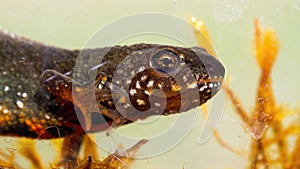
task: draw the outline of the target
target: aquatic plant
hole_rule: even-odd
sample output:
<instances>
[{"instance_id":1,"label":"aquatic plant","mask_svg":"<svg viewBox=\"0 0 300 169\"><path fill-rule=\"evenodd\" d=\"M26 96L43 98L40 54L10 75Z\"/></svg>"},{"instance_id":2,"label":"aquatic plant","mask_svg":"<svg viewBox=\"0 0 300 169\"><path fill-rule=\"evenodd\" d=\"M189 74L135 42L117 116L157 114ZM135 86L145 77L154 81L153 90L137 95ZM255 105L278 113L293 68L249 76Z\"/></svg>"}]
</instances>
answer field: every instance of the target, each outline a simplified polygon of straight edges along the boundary
<instances>
[{"instance_id":1,"label":"aquatic plant","mask_svg":"<svg viewBox=\"0 0 300 169\"><path fill-rule=\"evenodd\" d=\"M248 152L245 150L240 150L226 142L220 135L218 131L214 131L214 137L220 145L233 152L240 155L246 155L249 160L248 168L255 169L265 168L263 169L275 168L296 169L300 168L300 127L299 123L294 123L289 120L291 117L296 118L299 122L299 111L290 108L285 105L281 105L277 103L274 94L271 75L273 66L276 60L279 48L279 43L275 33L272 29L268 29L264 30L260 27L259 20L256 18L254 22L254 54L258 65L260 69L260 75L258 80L258 84L256 92L255 105L252 111L246 111L242 103L235 93L233 88L232 90L228 84L223 86L223 87L233 105L235 111L239 116L242 121L242 126L250 136L251 142L250 149ZM204 34L207 39L206 44L209 49L213 49L213 47L208 34L204 25L201 21L192 18L190 21L195 28L195 34L199 41L203 44L203 40L199 34ZM209 50L212 55L217 56L214 50Z\"/></svg>"}]
</instances>

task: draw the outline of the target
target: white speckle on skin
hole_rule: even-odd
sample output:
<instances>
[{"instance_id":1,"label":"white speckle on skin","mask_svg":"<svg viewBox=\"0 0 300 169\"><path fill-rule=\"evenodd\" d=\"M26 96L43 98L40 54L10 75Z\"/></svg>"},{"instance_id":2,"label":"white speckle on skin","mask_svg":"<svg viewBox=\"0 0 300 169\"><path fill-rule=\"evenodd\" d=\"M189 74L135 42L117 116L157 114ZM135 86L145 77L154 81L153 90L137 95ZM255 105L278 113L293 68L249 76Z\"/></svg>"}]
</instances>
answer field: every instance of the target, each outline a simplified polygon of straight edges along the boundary
<instances>
[{"instance_id":1,"label":"white speckle on skin","mask_svg":"<svg viewBox=\"0 0 300 169\"><path fill-rule=\"evenodd\" d=\"M136 100L138 101L136 101L138 105L145 105L145 102L143 100L139 99Z\"/></svg>"},{"instance_id":2,"label":"white speckle on skin","mask_svg":"<svg viewBox=\"0 0 300 169\"><path fill-rule=\"evenodd\" d=\"M182 77L185 83L187 81L187 77L185 75Z\"/></svg>"},{"instance_id":3,"label":"white speckle on skin","mask_svg":"<svg viewBox=\"0 0 300 169\"><path fill-rule=\"evenodd\" d=\"M204 90L206 86L202 86L199 90L200 92L204 91Z\"/></svg>"},{"instance_id":4,"label":"white speckle on skin","mask_svg":"<svg viewBox=\"0 0 300 169\"><path fill-rule=\"evenodd\" d=\"M148 95L149 96L150 96L152 92L148 90L145 90L144 93Z\"/></svg>"},{"instance_id":5,"label":"white speckle on skin","mask_svg":"<svg viewBox=\"0 0 300 169\"><path fill-rule=\"evenodd\" d=\"M101 80L100 82L101 84L105 84L106 81Z\"/></svg>"},{"instance_id":6,"label":"white speckle on skin","mask_svg":"<svg viewBox=\"0 0 300 169\"><path fill-rule=\"evenodd\" d=\"M24 105L22 101L18 100L17 99L16 103L18 107L22 109L23 107L24 109Z\"/></svg>"},{"instance_id":7,"label":"white speckle on skin","mask_svg":"<svg viewBox=\"0 0 300 169\"><path fill-rule=\"evenodd\" d=\"M108 101L108 103L111 107L113 104L113 102L112 101Z\"/></svg>"},{"instance_id":8,"label":"white speckle on skin","mask_svg":"<svg viewBox=\"0 0 300 169\"><path fill-rule=\"evenodd\" d=\"M139 81L136 82L136 87L137 89L141 89L141 87Z\"/></svg>"},{"instance_id":9,"label":"white speckle on skin","mask_svg":"<svg viewBox=\"0 0 300 169\"><path fill-rule=\"evenodd\" d=\"M49 120L50 118L51 117L47 114L45 114L45 119Z\"/></svg>"},{"instance_id":10,"label":"white speckle on skin","mask_svg":"<svg viewBox=\"0 0 300 169\"><path fill-rule=\"evenodd\" d=\"M152 88L154 83L154 81L152 80L150 80L147 85L148 88Z\"/></svg>"},{"instance_id":11,"label":"white speckle on skin","mask_svg":"<svg viewBox=\"0 0 300 169\"><path fill-rule=\"evenodd\" d=\"M134 89L131 89L130 91L130 95L133 95L137 93L138 92Z\"/></svg>"},{"instance_id":12,"label":"white speckle on skin","mask_svg":"<svg viewBox=\"0 0 300 169\"><path fill-rule=\"evenodd\" d=\"M207 99L211 98L211 95L205 95L204 98Z\"/></svg>"},{"instance_id":13,"label":"white speckle on skin","mask_svg":"<svg viewBox=\"0 0 300 169\"><path fill-rule=\"evenodd\" d=\"M21 92L17 92L17 95L20 96L21 96Z\"/></svg>"},{"instance_id":14,"label":"white speckle on skin","mask_svg":"<svg viewBox=\"0 0 300 169\"><path fill-rule=\"evenodd\" d=\"M143 75L141 78L141 81L143 81L147 79L147 75Z\"/></svg>"},{"instance_id":15,"label":"white speckle on skin","mask_svg":"<svg viewBox=\"0 0 300 169\"><path fill-rule=\"evenodd\" d=\"M129 104L125 104L124 107L124 108L128 108L130 105Z\"/></svg>"},{"instance_id":16,"label":"white speckle on skin","mask_svg":"<svg viewBox=\"0 0 300 169\"><path fill-rule=\"evenodd\" d=\"M195 81L194 83L188 84L187 83L187 87L190 89L195 88L197 87L197 83Z\"/></svg>"},{"instance_id":17,"label":"white speckle on skin","mask_svg":"<svg viewBox=\"0 0 300 169\"><path fill-rule=\"evenodd\" d=\"M139 69L139 72L146 70L145 69L144 65L143 67L142 65Z\"/></svg>"},{"instance_id":18,"label":"white speckle on skin","mask_svg":"<svg viewBox=\"0 0 300 169\"><path fill-rule=\"evenodd\" d=\"M163 86L160 82L158 85L159 88L163 88Z\"/></svg>"},{"instance_id":19,"label":"white speckle on skin","mask_svg":"<svg viewBox=\"0 0 300 169\"><path fill-rule=\"evenodd\" d=\"M5 114L7 114L9 111L6 109L4 109L3 112Z\"/></svg>"},{"instance_id":20,"label":"white speckle on skin","mask_svg":"<svg viewBox=\"0 0 300 169\"><path fill-rule=\"evenodd\" d=\"M196 103L200 101L197 99L192 100L193 103Z\"/></svg>"},{"instance_id":21,"label":"white speckle on skin","mask_svg":"<svg viewBox=\"0 0 300 169\"><path fill-rule=\"evenodd\" d=\"M179 57L182 59L184 59L184 55L183 54L179 54Z\"/></svg>"},{"instance_id":22,"label":"white speckle on skin","mask_svg":"<svg viewBox=\"0 0 300 169\"><path fill-rule=\"evenodd\" d=\"M5 86L4 88L4 92L10 91L8 90L10 89L9 86Z\"/></svg>"},{"instance_id":23,"label":"white speckle on skin","mask_svg":"<svg viewBox=\"0 0 300 169\"><path fill-rule=\"evenodd\" d=\"M24 92L23 94L22 92L22 97L26 98L28 96L26 92Z\"/></svg>"},{"instance_id":24,"label":"white speckle on skin","mask_svg":"<svg viewBox=\"0 0 300 169\"><path fill-rule=\"evenodd\" d=\"M159 103L154 103L155 106L160 107L162 105Z\"/></svg>"},{"instance_id":25,"label":"white speckle on skin","mask_svg":"<svg viewBox=\"0 0 300 169\"><path fill-rule=\"evenodd\" d=\"M98 86L98 89L102 89L103 87L102 83L101 85L100 83Z\"/></svg>"}]
</instances>

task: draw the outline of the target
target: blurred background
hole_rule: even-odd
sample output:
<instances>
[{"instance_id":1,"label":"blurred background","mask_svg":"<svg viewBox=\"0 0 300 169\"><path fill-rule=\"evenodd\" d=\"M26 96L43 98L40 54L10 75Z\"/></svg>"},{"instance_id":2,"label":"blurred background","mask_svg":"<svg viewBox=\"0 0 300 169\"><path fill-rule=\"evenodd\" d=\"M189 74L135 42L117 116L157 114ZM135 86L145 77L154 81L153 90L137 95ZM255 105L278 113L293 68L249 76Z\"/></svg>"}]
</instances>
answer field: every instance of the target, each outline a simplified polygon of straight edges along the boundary
<instances>
[{"instance_id":1,"label":"blurred background","mask_svg":"<svg viewBox=\"0 0 300 169\"><path fill-rule=\"evenodd\" d=\"M0 0L0 26L10 32L51 45L71 49L82 49L91 36L104 26L122 17L145 12L154 12L172 15L185 20L192 16L202 20L208 29L219 58L226 68L226 76L230 81L230 86L238 96L248 112L253 109L259 70L254 55L253 37L254 27L254 18L258 17L263 28L272 28L277 34L280 45L279 54L272 72L273 86L276 102L291 108L300 108L299 68L300 60L299 53L300 35L299 31L300 27L300 0L289 0L285 1L275 0L267 0L263 1L255 0L214 0L210 1L200 0L167 0L163 1L155 0L149 1L129 0L125 1L117 0L93 0L89 1L69 0L62 1L16 0ZM204 120L199 109L187 112L199 114L193 127L179 143L169 150L149 158L136 159L131 168L164 169L169 168L176 169L191 169L202 168L207 169L232 168L237 169L244 168L249 165L247 157L235 154L225 149L216 142L213 137L202 144L198 143ZM236 148L249 152L250 137L241 125L240 120L232 108L231 102L226 99L223 115L218 127L221 137ZM120 127L115 131L129 135L147 136L157 134L169 126L179 116L185 116L185 114L156 118L157 123L146 125L129 125ZM45 140L35 141L44 163L48 165L59 151L51 142ZM7 151L16 151L18 147L15 138L0 138L0 150ZM132 145L116 140L113 144L112 151L121 144L126 148ZM99 146L100 157L104 157L109 154ZM101 142L101 137L106 137L103 132L96 135L97 142ZM25 166L24 158L16 156ZM169 142L172 138L160 141L165 144ZM159 43L159 39L151 40Z\"/></svg>"}]
</instances>

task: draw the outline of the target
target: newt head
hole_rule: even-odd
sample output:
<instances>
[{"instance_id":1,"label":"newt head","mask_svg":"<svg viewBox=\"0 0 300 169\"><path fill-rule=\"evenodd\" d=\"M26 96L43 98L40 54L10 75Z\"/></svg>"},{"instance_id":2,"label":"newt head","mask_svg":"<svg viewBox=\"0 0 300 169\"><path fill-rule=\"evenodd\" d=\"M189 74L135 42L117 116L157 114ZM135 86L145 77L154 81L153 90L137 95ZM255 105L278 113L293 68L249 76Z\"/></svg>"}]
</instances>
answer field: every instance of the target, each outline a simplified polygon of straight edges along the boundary
<instances>
[{"instance_id":1,"label":"newt head","mask_svg":"<svg viewBox=\"0 0 300 169\"><path fill-rule=\"evenodd\" d=\"M196 107L206 102L216 94L220 88L224 77L225 70L222 64L216 59L207 53L205 49L198 47L188 48L150 44L137 44L129 46L115 46L110 48L92 49L82 50L79 56L82 59L77 59L78 67L77 72L87 72L87 74L80 75L77 77L96 77L85 82L87 83L79 83L80 79L74 78L76 70L74 67L73 78L66 76L56 71L50 70L44 71L41 77L41 81L46 90L62 100L66 100L73 103L80 111L76 113L86 130L103 130L96 126L102 125L107 121L109 125L113 122L122 124L146 118L153 115L167 115L187 111Z\"/></svg>"},{"instance_id":2,"label":"newt head","mask_svg":"<svg viewBox=\"0 0 300 169\"><path fill-rule=\"evenodd\" d=\"M148 117L152 115L166 115L183 112L199 106L214 96L220 90L224 76L225 70L222 64L212 56L207 53L206 50L200 47L187 48L170 46L142 44L136 44L129 48L137 48L138 45L140 50L133 50L115 67L112 78L104 82L98 84L98 88L103 89L107 86L111 90L112 96L112 100L105 100L100 103L109 107L113 102L115 108L122 117L131 121ZM103 69L99 71L104 72Z\"/></svg>"}]
</instances>

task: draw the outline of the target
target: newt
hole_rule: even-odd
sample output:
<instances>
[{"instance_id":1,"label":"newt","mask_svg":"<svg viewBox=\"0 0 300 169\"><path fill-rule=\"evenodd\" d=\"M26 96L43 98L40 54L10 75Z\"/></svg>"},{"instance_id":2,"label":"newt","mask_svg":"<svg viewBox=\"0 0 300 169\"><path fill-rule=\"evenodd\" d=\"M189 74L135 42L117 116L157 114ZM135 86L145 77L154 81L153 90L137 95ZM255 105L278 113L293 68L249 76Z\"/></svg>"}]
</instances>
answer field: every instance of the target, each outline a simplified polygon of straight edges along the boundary
<instances>
[{"instance_id":1,"label":"newt","mask_svg":"<svg viewBox=\"0 0 300 169\"><path fill-rule=\"evenodd\" d=\"M224 66L203 48L197 46L189 48L156 44L136 44L125 46L117 46L91 49L71 50L46 45L8 32L0 29L0 136L11 136L47 139L65 137L64 146L69 147L74 152L78 152L85 132L93 132L102 131L111 126L126 124L155 115L167 115L184 112L197 107L208 101L218 92L221 87L225 72ZM62 161L72 159L71 165L74 166L74 155L62 150Z\"/></svg>"},{"instance_id":2,"label":"newt","mask_svg":"<svg viewBox=\"0 0 300 169\"><path fill-rule=\"evenodd\" d=\"M221 86L225 71L223 65L216 59L207 53L205 49L198 47L187 48L153 44L136 44L128 46L117 46L92 49L72 50L49 46L8 32L0 29L0 135L39 138L48 139L67 136L71 134L89 131L101 131L105 129L100 124L110 124L114 122L124 124L132 122L138 119L143 119L153 115L167 115L187 111L204 103L217 93ZM94 95L96 104L90 104ZM84 119L85 125L81 125L80 118ZM91 89L91 93L86 93Z\"/></svg>"}]
</instances>

